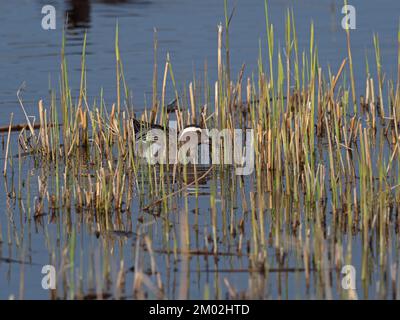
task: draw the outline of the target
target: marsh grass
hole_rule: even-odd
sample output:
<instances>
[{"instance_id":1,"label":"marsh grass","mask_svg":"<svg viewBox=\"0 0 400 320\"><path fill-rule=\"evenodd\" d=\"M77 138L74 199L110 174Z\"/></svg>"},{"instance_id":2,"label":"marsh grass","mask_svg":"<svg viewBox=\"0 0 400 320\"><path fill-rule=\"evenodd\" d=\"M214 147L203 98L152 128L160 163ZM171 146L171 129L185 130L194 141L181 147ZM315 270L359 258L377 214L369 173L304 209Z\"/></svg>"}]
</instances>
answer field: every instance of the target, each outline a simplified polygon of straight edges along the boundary
<instances>
[{"instance_id":1,"label":"marsh grass","mask_svg":"<svg viewBox=\"0 0 400 320\"><path fill-rule=\"evenodd\" d=\"M158 91L158 43L156 29L154 35L153 91L150 108L135 116L124 75L117 23L115 42L116 85L117 101L110 106L105 106L102 92L97 103L89 104L86 87L86 33L83 41L79 97L75 100L70 91L65 36L62 41L59 103L53 90L48 107L39 101L39 131L28 122L18 136L18 207L29 223L57 224L56 238L64 247L47 244L50 262L57 265L62 286L51 292L51 298L150 298L189 298L191 271L200 276L198 255L203 255L216 272L213 284L206 280L201 290L204 297L224 298L223 291L231 298L285 298L289 269L296 274L295 282L304 288L300 297L345 298L369 297L372 283L376 277L381 280L377 293L379 297L399 298L398 251L400 165L398 123L400 111L400 30L397 42L399 49L398 78L385 89L378 34L373 36L376 60L377 80L372 78L366 61L366 94L358 102L351 54L350 31L346 32L348 55L337 70L324 70L320 67L313 23L310 27L310 47L300 53L293 11L287 10L284 49L275 46L274 26L269 21L267 1L265 5L267 48L259 47L258 70L248 74L243 66L235 80L230 69L229 26L233 16L224 0L225 23L217 27L217 80L213 86L206 77L210 72L205 66L203 95L195 78L180 92L173 73L173 57L166 55L160 95ZM234 166L216 165L204 168L193 165L153 165L141 163L137 157L133 117L167 127L171 119L175 119L179 130L191 122L209 128L252 128L254 133L255 170L250 176L235 176ZM361 286L356 292L341 289L341 269L344 264L358 264L353 254L361 246ZM243 268L248 277L248 287L239 289L233 280L220 275L218 260L229 256L231 270ZM16 201L16 195L9 190L9 183L15 188L9 130L3 170L10 202ZM0 233L0 240L23 247L25 235L11 234L14 223L10 209L6 236ZM83 247L82 228L99 237L97 249ZM165 100L168 81L173 85L176 108L171 113ZM33 161L37 178L23 170L26 152ZM125 258L123 249L134 234L131 256ZM31 194L30 185L38 180L37 194ZM201 200L209 205L209 210L201 209ZM392 276L381 279L388 268ZM133 270L132 284L126 283ZM350 88L345 80L350 72ZM174 270L182 272L177 280Z\"/></svg>"}]
</instances>

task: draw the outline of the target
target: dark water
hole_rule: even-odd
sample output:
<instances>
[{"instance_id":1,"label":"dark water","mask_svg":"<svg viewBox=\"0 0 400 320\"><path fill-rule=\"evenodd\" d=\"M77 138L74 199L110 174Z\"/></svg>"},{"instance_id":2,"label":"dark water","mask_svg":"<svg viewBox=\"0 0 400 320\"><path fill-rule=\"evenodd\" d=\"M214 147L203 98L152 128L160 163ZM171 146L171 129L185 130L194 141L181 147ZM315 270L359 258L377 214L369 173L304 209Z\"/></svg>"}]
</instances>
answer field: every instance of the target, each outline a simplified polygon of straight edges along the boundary
<instances>
[{"instance_id":1,"label":"dark water","mask_svg":"<svg viewBox=\"0 0 400 320\"><path fill-rule=\"evenodd\" d=\"M149 0L137 1L130 0L122 1L25 1L15 2L1 1L0 8L1 29L0 34L0 102L2 125L8 123L8 115L14 111L16 119L22 120L17 103L16 93L22 82L26 84L24 99L32 114L36 113L38 99L48 97L49 80L54 88L58 88L61 39L64 16L68 13L70 20L67 32L67 49L72 90L77 90L79 86L80 55L84 30L88 31L87 83L89 97L98 96L103 87L106 102L115 101L115 64L114 45L116 18L120 26L120 45L127 83L133 94L135 105L139 111L151 97L153 61L153 29L157 28L159 47L158 59L160 82L167 51L169 52L177 81L181 88L192 79L203 75L205 61L208 66L210 81L215 79L217 44L216 26L223 18L223 1L216 0L196 1L153 1ZM341 1L280 1L269 1L271 21L275 26L276 46L284 44L284 17L287 7L294 7L300 49L308 50L310 22L314 21L321 65L336 71L347 54L344 31L341 27ZM397 0L372 1L353 1L357 11L357 29L351 34L355 74L358 79L365 79L365 56L367 55L372 66L374 61L372 36L374 32L379 33L383 65L389 79L396 73L396 44L399 4ZM257 67L259 41L266 48L265 22L263 1L232 1L231 8L236 4L236 8L231 25L231 54L233 74L237 74L242 64L246 62L246 71L249 76ZM57 30L45 31L41 28L41 7L48 3L53 4L57 11ZM362 87L363 81L356 81ZM268 56L265 48L264 57Z\"/></svg>"},{"instance_id":2,"label":"dark water","mask_svg":"<svg viewBox=\"0 0 400 320\"><path fill-rule=\"evenodd\" d=\"M133 102L136 110L141 111L151 99L153 63L153 35L156 27L158 40L159 88L166 55L169 51L178 87L182 87L194 78L201 77L207 62L210 84L216 79L217 25L223 18L223 1L215 0L196 1L192 0L139 1L129 0L91 1L87 0L53 1L26 0L14 1L0 0L0 125L8 125L10 113L14 112L14 123L26 122L17 100L16 93L21 84L25 83L23 97L28 114L36 115L38 99L48 99L48 87L58 88L62 30L67 12L69 17L66 33L71 88L75 92L79 89L80 71L80 58L83 36L87 30L87 75L88 97L93 100L103 87L105 100L109 106L115 99L115 64L114 45L116 20L118 19L120 32L120 47L127 83L133 94ZM25 298L48 298L48 292L41 289L41 267L49 261L49 248L57 247L50 239L59 238L58 231L46 224L28 223L20 212L7 209L6 193L10 186L0 183L0 219L3 236L0 257L9 257L17 260L26 259L35 264L22 265L14 262L0 262L0 298L7 298L11 295L19 297L21 278L23 273ZM314 20L320 63L325 70L330 66L334 73L347 55L345 34L341 26L341 2L325 0L283 1L269 1L270 18L275 28L277 46L284 46L284 17L287 7L294 7L300 50L308 50L310 22ZM374 32L379 33L383 65L387 78L395 79L397 70L397 29L399 21L400 4L398 0L360 0L351 2L357 9L357 29L351 32L355 76L359 94L364 91L365 57L369 59L372 73L375 74L372 36ZM230 1L230 8L236 5L230 32L232 74L237 74L242 64L246 62L246 76L257 70L257 60L260 40L264 57L267 57L264 8L263 1L249 0ZM99 240L83 227L77 234L77 246L83 248L77 255L85 256L90 248L94 253L94 259L107 259L100 254L108 245L105 240ZM41 28L41 7L46 4L53 4L57 11L57 30L45 31ZM288 273L286 281L291 284L283 297L295 298L316 297L307 295L304 290L296 291L295 287L304 287L304 281L293 273ZM190 298L203 298L204 283L214 283L214 275L204 274L191 280ZM111 261L123 253L126 261L131 262L133 253L130 239L123 245L114 234L115 251L108 257ZM25 230L27 239L19 245L6 245L6 235L21 232L21 228ZM248 276L239 273L226 276L239 290L247 287ZM242 265L241 258L233 257L221 262L217 267L224 269ZM154 228L153 243L163 243L161 231ZM190 267L203 269L209 263L200 258ZM208 195L198 198L205 211L209 203ZM23 169L27 176L33 165L28 160ZM268 290L276 298L278 289L273 287ZM166 263L163 255L157 259L162 266ZM355 251L353 256L356 261L360 259L360 252ZM176 292L170 291L168 297L176 297ZM211 297L218 296L211 287ZM127 282L133 281L128 274ZM32 180L36 176L32 170Z\"/></svg>"}]
</instances>

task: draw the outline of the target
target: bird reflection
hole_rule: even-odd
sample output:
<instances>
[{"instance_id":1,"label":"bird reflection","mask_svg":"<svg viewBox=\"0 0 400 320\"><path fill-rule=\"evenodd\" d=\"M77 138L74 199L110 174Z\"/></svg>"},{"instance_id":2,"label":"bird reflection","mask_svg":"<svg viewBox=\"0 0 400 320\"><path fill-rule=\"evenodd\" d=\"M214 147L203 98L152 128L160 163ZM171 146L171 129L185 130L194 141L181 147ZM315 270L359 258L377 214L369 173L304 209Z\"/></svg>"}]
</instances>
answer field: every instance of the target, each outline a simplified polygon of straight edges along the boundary
<instances>
[{"instance_id":1,"label":"bird reflection","mask_svg":"<svg viewBox=\"0 0 400 320\"><path fill-rule=\"evenodd\" d=\"M112 5L132 3L142 4L146 4L150 2L145 1L125 0L68 0L67 3L66 18L67 16L67 27L69 30L80 29L86 29L90 28L91 16L91 10L94 3L98 3Z\"/></svg>"},{"instance_id":2,"label":"bird reflection","mask_svg":"<svg viewBox=\"0 0 400 320\"><path fill-rule=\"evenodd\" d=\"M91 0L68 0L68 8L66 12L67 20L67 29L76 29L83 28L85 29L90 27L90 22Z\"/></svg>"}]
</instances>

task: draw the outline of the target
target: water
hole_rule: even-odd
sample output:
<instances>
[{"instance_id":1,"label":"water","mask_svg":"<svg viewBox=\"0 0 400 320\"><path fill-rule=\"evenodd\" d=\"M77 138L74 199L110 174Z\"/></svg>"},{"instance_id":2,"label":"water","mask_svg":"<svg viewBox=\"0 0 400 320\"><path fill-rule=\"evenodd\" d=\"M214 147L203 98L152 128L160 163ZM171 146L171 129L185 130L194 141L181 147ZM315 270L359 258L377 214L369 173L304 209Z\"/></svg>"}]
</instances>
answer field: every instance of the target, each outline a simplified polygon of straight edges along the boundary
<instances>
[{"instance_id":1,"label":"water","mask_svg":"<svg viewBox=\"0 0 400 320\"><path fill-rule=\"evenodd\" d=\"M93 97L99 96L100 89L104 87L104 95L109 104L115 101L115 87L114 42L116 18L120 25L120 43L127 82L132 92L137 110L142 110L146 102L151 100L153 60L153 29L157 29L159 45L158 55L160 84L167 51L170 54L176 78L180 87L192 80L194 73L198 78L204 74L204 63L207 62L211 84L216 72L217 37L216 28L218 23L223 20L223 1L50 1L57 9L57 30L45 32L41 27L41 9L45 2L24 0L17 3L1 2L0 16L3 27L0 31L0 69L0 102L3 118L2 125L7 124L9 114L14 111L17 120L23 121L17 102L16 93L22 82L27 83L24 98L31 114L35 114L38 99L48 97L49 79L53 87L58 88L62 25L67 11L72 21L67 32L68 46L67 50L70 70L75 72L71 77L71 88L78 91L80 76L80 56L84 30L88 32L88 50L87 69L88 96ZM347 54L344 32L341 27L341 7L337 1L314 1L270 1L270 16L276 32L276 46L284 45L284 21L285 7L293 7L298 27L299 48L308 50L310 22L314 20L321 65L336 71ZM396 0L372 1L354 1L357 11L357 29L352 34L352 47L354 58L354 72L358 78L365 78L365 54L372 65L374 58L372 36L374 31L379 34L384 67L390 79L396 74L396 44L399 4ZM231 25L231 51L233 75L237 74L242 64L246 63L246 75L256 70L259 45L261 39L265 59L267 57L264 10L262 1L236 1L236 8Z\"/></svg>"},{"instance_id":2,"label":"water","mask_svg":"<svg viewBox=\"0 0 400 320\"><path fill-rule=\"evenodd\" d=\"M110 108L116 97L114 51L115 27L118 18L120 33L120 46L126 80L133 96L133 105L138 113L150 104L152 92L153 52L154 27L157 29L159 78L158 85L160 89L166 54L170 55L179 90L195 78L202 78L207 64L210 83L215 82L217 58L217 24L223 20L223 1L208 0L200 1L186 0L152 1L117 0L111 1L43 1L23 0L16 2L1 0L0 5L0 104L0 126L8 126L10 113L14 112L14 123L25 123L16 95L18 89L24 82L23 101L28 114L37 116L37 101L42 98L47 104L49 87L58 88L62 29L66 12L70 20L66 30L68 63L72 90L75 94L79 90L80 72L80 57L84 31L87 30L87 82L89 103L93 102L103 88L106 105ZM0 257L33 262L25 265L0 260L0 298L7 298L11 295L19 297L21 278L23 274L25 298L48 298L49 293L41 288L41 267L49 262L49 252L54 247L60 260L63 244L68 242L65 235L45 217L42 223L26 221L26 214L5 196L13 186L0 184L0 202L3 213L0 217L3 239ZM288 6L294 9L300 50L308 50L310 22L314 21L320 62L325 71L329 66L334 74L347 54L345 34L341 26L341 5L339 1L276 1L269 1L270 18L275 28L277 46L284 46L284 15ZM365 56L370 60L371 74L375 75L374 52L372 37L374 32L379 34L384 70L388 79L395 79L397 70L397 31L400 5L398 0L354 0L353 4L357 11L357 29L351 33L351 39L357 92L364 93L365 73ZM264 8L263 1L230 1L230 7L236 6L231 24L230 37L232 75L236 76L242 64L246 64L246 78L256 71L260 42L265 60L267 55ZM115 233L96 237L93 228L84 223L84 215L73 214L70 223L76 226L76 255L82 256L83 271L88 270L89 256L96 260L108 259L115 275L119 267L117 258L123 253L127 269L134 264L132 244L136 237L125 237ZM209 269L247 268L247 259L243 257L222 257L218 263L212 258L196 257L191 260L190 298L202 298L208 284L211 297L226 297L226 286L222 283L225 276L240 292L248 287L248 272L222 273L194 271ZM303 276L289 272L284 275L288 288L282 289L277 284L284 280L279 277L267 285L270 297L295 298L318 298L318 292L306 292ZM170 273L163 273L163 280L170 284L166 290L168 298L177 298L174 283L179 277L179 273L172 270L180 266L170 266L169 255L157 254L157 262L162 271L167 264ZM41 7L46 4L53 4L57 11L57 30L45 31L41 28ZM24 176L31 176L32 194L37 190L37 174L46 175L46 169L34 170L33 159L26 159L22 171ZM199 197L200 211L200 226L206 228L209 223L207 216L209 203L208 188L206 184L202 187L205 194ZM156 222L151 239L155 248L162 248L163 236L160 230L160 222ZM7 245L7 234L20 233L22 229L26 237L20 245ZM137 204L130 217L125 217L127 223L141 215ZM356 238L352 245L356 248L355 260L360 261L359 242ZM199 235L192 235L194 241L203 241L202 229ZM128 287L132 282L132 273L127 273ZM171 89L167 91L167 99L174 97ZM190 197L190 206L196 207L195 199ZM289 261L296 263L296 256L291 256ZM287 238L289 248L292 240ZM231 248L222 246L227 252ZM17 149L14 144L14 155Z\"/></svg>"}]
</instances>

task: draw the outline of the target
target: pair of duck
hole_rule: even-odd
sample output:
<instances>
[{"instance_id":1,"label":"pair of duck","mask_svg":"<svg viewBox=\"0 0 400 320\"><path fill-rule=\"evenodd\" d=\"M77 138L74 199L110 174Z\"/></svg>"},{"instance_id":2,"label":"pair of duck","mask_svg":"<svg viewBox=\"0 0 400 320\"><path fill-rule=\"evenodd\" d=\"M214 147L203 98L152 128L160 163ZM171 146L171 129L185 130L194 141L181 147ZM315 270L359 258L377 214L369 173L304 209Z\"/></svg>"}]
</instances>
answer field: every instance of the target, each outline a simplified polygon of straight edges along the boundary
<instances>
[{"instance_id":1,"label":"pair of duck","mask_svg":"<svg viewBox=\"0 0 400 320\"><path fill-rule=\"evenodd\" d=\"M154 124L136 119L137 118L132 118L133 122L133 125L135 133L135 138L136 142L145 141L148 133L152 130L161 130L167 134L171 131L175 131L175 129L168 127L164 128L162 125ZM201 134L202 130L201 126L195 125L188 125L182 130L177 133L178 136L178 140L186 135L193 133ZM174 134L177 132L171 132Z\"/></svg>"},{"instance_id":2,"label":"pair of duck","mask_svg":"<svg viewBox=\"0 0 400 320\"><path fill-rule=\"evenodd\" d=\"M145 150L149 151L152 155L156 154L158 150L165 146L179 148L179 144L185 143L188 139L188 137L193 138L194 135L197 138L196 145L207 144L210 148L211 144L208 134L203 134L203 131L201 127L197 125L189 125L179 131L175 128L169 127L164 128L163 126L132 118L135 135L135 142L141 156L145 156ZM158 140L157 139L160 135L164 135L164 139ZM170 137L174 137L173 141L169 141ZM162 146L163 143L167 145Z\"/></svg>"}]
</instances>

